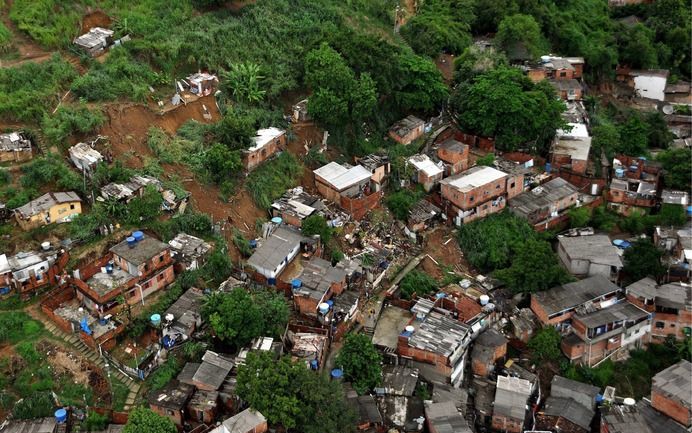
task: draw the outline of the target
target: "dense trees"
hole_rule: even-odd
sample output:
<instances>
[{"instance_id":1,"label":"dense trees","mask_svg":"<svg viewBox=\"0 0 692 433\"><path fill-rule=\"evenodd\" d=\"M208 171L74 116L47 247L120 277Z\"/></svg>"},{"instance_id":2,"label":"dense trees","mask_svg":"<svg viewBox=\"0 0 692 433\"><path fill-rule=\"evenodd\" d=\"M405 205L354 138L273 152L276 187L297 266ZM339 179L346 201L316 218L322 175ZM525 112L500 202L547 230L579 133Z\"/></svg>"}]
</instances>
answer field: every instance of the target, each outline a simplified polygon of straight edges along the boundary
<instances>
[{"instance_id":1,"label":"dense trees","mask_svg":"<svg viewBox=\"0 0 692 433\"><path fill-rule=\"evenodd\" d=\"M501 67L476 76L471 82L460 84L450 99L450 104L455 120L463 130L490 137L495 137L498 149L509 151L524 147L534 152L545 153L556 130L565 124L560 114L564 111L564 104L556 99L554 89L546 82L533 83L516 68Z\"/></svg>"},{"instance_id":2,"label":"dense trees","mask_svg":"<svg viewBox=\"0 0 692 433\"><path fill-rule=\"evenodd\" d=\"M514 249L514 255L511 266L497 271L495 276L506 283L514 292L531 293L544 290L574 280L559 263L557 257L552 250L550 244L541 240L530 239L516 245Z\"/></svg>"},{"instance_id":3,"label":"dense trees","mask_svg":"<svg viewBox=\"0 0 692 433\"><path fill-rule=\"evenodd\" d=\"M325 376L313 373L303 364L294 364L287 356L275 361L267 352L254 353L250 352L245 364L238 368L237 389L238 396L262 413L271 424L280 424L288 430L309 433L346 433L352 431L355 423L354 415L345 403L342 389L340 383L328 380Z\"/></svg>"},{"instance_id":4,"label":"dense trees","mask_svg":"<svg viewBox=\"0 0 692 433\"><path fill-rule=\"evenodd\" d=\"M332 235L332 228L328 226L326 219L321 215L311 215L302 222L301 229L304 235L307 236L320 235L321 241L325 244L329 243Z\"/></svg>"},{"instance_id":5,"label":"dense trees","mask_svg":"<svg viewBox=\"0 0 692 433\"><path fill-rule=\"evenodd\" d=\"M685 191L689 190L692 183L692 150L688 148L682 149L673 149L662 152L656 156L656 160L662 163L665 170L664 175L664 182L667 187L673 188Z\"/></svg>"},{"instance_id":6,"label":"dense trees","mask_svg":"<svg viewBox=\"0 0 692 433\"><path fill-rule=\"evenodd\" d=\"M502 49L508 56L512 60L536 59L548 49L547 44L543 38L540 27L534 18L530 15L518 14L514 14L506 17L500 22L495 40L496 45Z\"/></svg>"},{"instance_id":7,"label":"dense trees","mask_svg":"<svg viewBox=\"0 0 692 433\"><path fill-rule=\"evenodd\" d=\"M661 263L662 252L652 243L648 240L644 239L640 239L632 244L633 245L624 252L624 264L623 271L631 282L637 281L645 277L649 276L657 280L665 273L665 269Z\"/></svg>"},{"instance_id":8,"label":"dense trees","mask_svg":"<svg viewBox=\"0 0 692 433\"><path fill-rule=\"evenodd\" d=\"M560 345L561 337L558 331L554 327L550 326L541 329L529 340L528 347L532 354L533 358L536 362L554 361L560 358L561 354Z\"/></svg>"},{"instance_id":9,"label":"dense trees","mask_svg":"<svg viewBox=\"0 0 692 433\"><path fill-rule=\"evenodd\" d=\"M455 54L461 53L463 49L471 44L471 38L468 25L462 22L456 21L449 15L442 12L432 12L424 11L414 16L402 27L401 32L402 35L416 52L432 57L436 56L442 52L447 52Z\"/></svg>"},{"instance_id":10,"label":"dense trees","mask_svg":"<svg viewBox=\"0 0 692 433\"><path fill-rule=\"evenodd\" d=\"M276 292L264 291L249 292L243 288L237 288L228 293L216 293L209 297L202 310L202 314L210 325L216 337L225 343L237 348L245 346L254 338L260 336L272 336L277 337L282 334L288 321L289 313L288 307L282 295Z\"/></svg>"},{"instance_id":11,"label":"dense trees","mask_svg":"<svg viewBox=\"0 0 692 433\"><path fill-rule=\"evenodd\" d=\"M380 383L382 374L382 366L381 368L382 357L379 352L373 345L370 338L363 334L351 334L346 335L343 346L336 359L336 365L342 368L346 379L352 382L354 388L359 394L363 394L371 390Z\"/></svg>"},{"instance_id":12,"label":"dense trees","mask_svg":"<svg viewBox=\"0 0 692 433\"><path fill-rule=\"evenodd\" d=\"M423 297L437 290L439 284L431 276L426 273L415 270L413 270L404 277L399 285L401 292L400 296L404 299L411 299L414 293L419 297Z\"/></svg>"}]
</instances>

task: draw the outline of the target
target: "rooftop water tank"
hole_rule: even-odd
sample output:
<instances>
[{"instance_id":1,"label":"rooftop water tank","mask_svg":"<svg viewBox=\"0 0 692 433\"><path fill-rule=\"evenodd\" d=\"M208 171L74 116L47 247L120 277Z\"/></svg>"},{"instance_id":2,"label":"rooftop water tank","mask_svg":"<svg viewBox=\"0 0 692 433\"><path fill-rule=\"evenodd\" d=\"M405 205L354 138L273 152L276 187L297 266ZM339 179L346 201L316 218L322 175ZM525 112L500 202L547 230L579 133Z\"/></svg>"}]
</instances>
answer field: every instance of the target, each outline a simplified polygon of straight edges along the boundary
<instances>
[{"instance_id":1,"label":"rooftop water tank","mask_svg":"<svg viewBox=\"0 0 692 433\"><path fill-rule=\"evenodd\" d=\"M54 413L55 417L57 423L61 424L66 422L67 418L67 413L66 409L62 408L59 408L61 409L57 409Z\"/></svg>"},{"instance_id":2,"label":"rooftop water tank","mask_svg":"<svg viewBox=\"0 0 692 433\"><path fill-rule=\"evenodd\" d=\"M150 318L152 325L157 326L159 325L161 321L161 317L160 314L152 314Z\"/></svg>"},{"instance_id":3,"label":"rooftop water tank","mask_svg":"<svg viewBox=\"0 0 692 433\"><path fill-rule=\"evenodd\" d=\"M411 333L413 333L415 329L414 327L415 326L409 325L405 327L405 331Z\"/></svg>"},{"instance_id":4,"label":"rooftop water tank","mask_svg":"<svg viewBox=\"0 0 692 433\"><path fill-rule=\"evenodd\" d=\"M444 292L440 292L435 295L436 299L441 299L446 297L446 294Z\"/></svg>"},{"instance_id":5,"label":"rooftop water tank","mask_svg":"<svg viewBox=\"0 0 692 433\"><path fill-rule=\"evenodd\" d=\"M310 368L313 370L317 370L319 366L319 364L317 360L314 359L310 361Z\"/></svg>"},{"instance_id":6,"label":"rooftop water tank","mask_svg":"<svg viewBox=\"0 0 692 433\"><path fill-rule=\"evenodd\" d=\"M330 299L331 300L327 300L326 302L331 310L332 306L333 308L334 302L334 301Z\"/></svg>"},{"instance_id":7,"label":"rooftop water tank","mask_svg":"<svg viewBox=\"0 0 692 433\"><path fill-rule=\"evenodd\" d=\"M51 246L51 243L48 241L44 241L46 242L41 243L41 248L45 251L46 251L50 250Z\"/></svg>"},{"instance_id":8,"label":"rooftop water tank","mask_svg":"<svg viewBox=\"0 0 692 433\"><path fill-rule=\"evenodd\" d=\"M271 220L272 223L277 224L281 224L282 222L282 218L280 217L273 217Z\"/></svg>"},{"instance_id":9,"label":"rooftop water tank","mask_svg":"<svg viewBox=\"0 0 692 433\"><path fill-rule=\"evenodd\" d=\"M336 368L331 371L331 375L332 379L337 380L341 380L343 376L343 370Z\"/></svg>"},{"instance_id":10,"label":"rooftop water tank","mask_svg":"<svg viewBox=\"0 0 692 433\"><path fill-rule=\"evenodd\" d=\"M292 285L292 289L297 289L301 287L302 285L302 283L300 279L293 279L291 283Z\"/></svg>"},{"instance_id":11,"label":"rooftop water tank","mask_svg":"<svg viewBox=\"0 0 692 433\"><path fill-rule=\"evenodd\" d=\"M542 55L544 56L541 56L541 63L545 63L543 64L550 62L550 56L546 55Z\"/></svg>"},{"instance_id":12,"label":"rooftop water tank","mask_svg":"<svg viewBox=\"0 0 692 433\"><path fill-rule=\"evenodd\" d=\"M488 304L490 299L488 295L481 295L479 299L481 305L484 306Z\"/></svg>"},{"instance_id":13,"label":"rooftop water tank","mask_svg":"<svg viewBox=\"0 0 692 433\"><path fill-rule=\"evenodd\" d=\"M617 178L621 178L625 176L624 175L625 170L621 168L617 168L619 169L615 169L615 173Z\"/></svg>"},{"instance_id":14,"label":"rooftop water tank","mask_svg":"<svg viewBox=\"0 0 692 433\"><path fill-rule=\"evenodd\" d=\"M126 240L127 243L130 248L134 248L136 241L134 237L130 236L131 237L127 237Z\"/></svg>"},{"instance_id":15,"label":"rooftop water tank","mask_svg":"<svg viewBox=\"0 0 692 433\"><path fill-rule=\"evenodd\" d=\"M325 313L326 315L329 310L329 304L325 303L320 303L318 307L320 313L324 315Z\"/></svg>"},{"instance_id":16,"label":"rooftop water tank","mask_svg":"<svg viewBox=\"0 0 692 433\"><path fill-rule=\"evenodd\" d=\"M132 237L136 240L134 241L138 242L144 239L144 233L141 231L136 231L134 233L133 231Z\"/></svg>"},{"instance_id":17,"label":"rooftop water tank","mask_svg":"<svg viewBox=\"0 0 692 433\"><path fill-rule=\"evenodd\" d=\"M630 397L623 399L623 404L629 406L634 406L636 402L633 398L628 398Z\"/></svg>"},{"instance_id":18,"label":"rooftop water tank","mask_svg":"<svg viewBox=\"0 0 692 433\"><path fill-rule=\"evenodd\" d=\"M257 241L256 239L253 239L249 240L249 246L254 249L255 248L257 247Z\"/></svg>"}]
</instances>

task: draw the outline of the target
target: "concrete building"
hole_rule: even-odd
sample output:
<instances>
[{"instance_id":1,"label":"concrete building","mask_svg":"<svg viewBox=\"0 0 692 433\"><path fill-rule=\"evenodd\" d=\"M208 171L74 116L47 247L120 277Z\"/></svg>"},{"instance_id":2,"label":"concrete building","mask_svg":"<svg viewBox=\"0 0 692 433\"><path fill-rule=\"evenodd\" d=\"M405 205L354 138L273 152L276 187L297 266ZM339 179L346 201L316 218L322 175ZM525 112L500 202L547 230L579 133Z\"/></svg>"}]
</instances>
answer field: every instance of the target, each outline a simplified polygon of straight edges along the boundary
<instances>
[{"instance_id":1,"label":"concrete building","mask_svg":"<svg viewBox=\"0 0 692 433\"><path fill-rule=\"evenodd\" d=\"M471 354L471 365L473 373L480 376L487 376L494 370L496 362L504 358L507 352L507 344L508 340L499 332L494 329L489 329L480 334L474 342Z\"/></svg>"},{"instance_id":2,"label":"concrete building","mask_svg":"<svg viewBox=\"0 0 692 433\"><path fill-rule=\"evenodd\" d=\"M303 268L301 272L295 279L300 282L300 286L293 289L293 300L296 310L301 314L314 317L318 316L318 306L336 296L340 295L347 287L347 273L343 266L333 266L330 262L318 257L312 257L307 261L303 261Z\"/></svg>"},{"instance_id":3,"label":"concrete building","mask_svg":"<svg viewBox=\"0 0 692 433\"><path fill-rule=\"evenodd\" d=\"M558 217L560 213L571 207L579 204L578 198L579 194L578 189L568 182L561 178L555 178L529 191L523 192L510 200L509 203L510 210L515 214L528 220L529 223L535 226L543 223L547 223L550 219Z\"/></svg>"},{"instance_id":4,"label":"concrete building","mask_svg":"<svg viewBox=\"0 0 692 433\"><path fill-rule=\"evenodd\" d=\"M451 401L445 402L425 402L425 417L429 433L470 433L472 432L466 420Z\"/></svg>"},{"instance_id":5,"label":"concrete building","mask_svg":"<svg viewBox=\"0 0 692 433\"><path fill-rule=\"evenodd\" d=\"M437 157L444 163L445 171L445 176L451 176L462 172L468 169L469 151L469 145L460 142L452 138L441 143L437 149Z\"/></svg>"},{"instance_id":6,"label":"concrete building","mask_svg":"<svg viewBox=\"0 0 692 433\"><path fill-rule=\"evenodd\" d=\"M655 375L652 380L651 405L657 410L688 428L692 425L692 394L690 391L692 388L692 363L686 360L682 360L676 364Z\"/></svg>"},{"instance_id":7,"label":"concrete building","mask_svg":"<svg viewBox=\"0 0 692 433\"><path fill-rule=\"evenodd\" d=\"M649 278L645 278L629 285L626 289L626 296L629 301L652 314L651 339L660 342L670 335L679 340L685 339L692 334L692 286L681 283L670 283L659 286L655 281Z\"/></svg>"},{"instance_id":8,"label":"concrete building","mask_svg":"<svg viewBox=\"0 0 692 433\"><path fill-rule=\"evenodd\" d=\"M286 131L273 127L258 130L253 140L253 145L243 151L243 163L245 168L249 171L255 168L285 147L287 139L286 136Z\"/></svg>"},{"instance_id":9,"label":"concrete building","mask_svg":"<svg viewBox=\"0 0 692 433\"><path fill-rule=\"evenodd\" d=\"M69 222L77 215L81 214L81 199L74 191L63 192L47 193L37 198L14 210L15 217L18 224L23 230L28 230L54 223L60 223Z\"/></svg>"},{"instance_id":10,"label":"concrete building","mask_svg":"<svg viewBox=\"0 0 692 433\"><path fill-rule=\"evenodd\" d=\"M415 171L415 175L414 175L416 182L422 185L425 191L430 192L443 177L444 169L433 161L426 155L421 154L411 156L407 160L407 165L411 165Z\"/></svg>"},{"instance_id":11,"label":"concrete building","mask_svg":"<svg viewBox=\"0 0 692 433\"><path fill-rule=\"evenodd\" d=\"M568 326L576 310L582 308L587 305L591 305L597 308L605 308L614 303L620 288L603 276L597 275L585 279L555 287L547 291L532 293L531 298L531 309L543 326L552 325L563 328Z\"/></svg>"},{"instance_id":12,"label":"concrete building","mask_svg":"<svg viewBox=\"0 0 692 433\"><path fill-rule=\"evenodd\" d=\"M181 428L186 419L185 409L194 392L194 387L188 384L182 383L176 380L172 380L163 388L159 390L154 390L150 392L147 399L150 409L157 414L170 419L177 426Z\"/></svg>"},{"instance_id":13,"label":"concrete building","mask_svg":"<svg viewBox=\"0 0 692 433\"><path fill-rule=\"evenodd\" d=\"M33 155L31 141L20 132L13 132L9 133L4 133L0 134L0 162L8 162L12 161L17 162L22 162L30 160Z\"/></svg>"},{"instance_id":14,"label":"concrete building","mask_svg":"<svg viewBox=\"0 0 692 433\"><path fill-rule=\"evenodd\" d=\"M618 248L613 245L607 235L590 235L588 236L577 236L573 237L563 236L558 236L558 255L562 263L571 274L578 277L601 275L613 281L617 281L619 273L623 266L622 256L621 258Z\"/></svg>"},{"instance_id":15,"label":"concrete building","mask_svg":"<svg viewBox=\"0 0 692 433\"><path fill-rule=\"evenodd\" d=\"M373 191L377 192L383 189L391 172L391 165L388 156L383 156L374 154L370 154L360 158L356 158L356 163L362 166L371 172L371 182L370 184Z\"/></svg>"},{"instance_id":16,"label":"concrete building","mask_svg":"<svg viewBox=\"0 0 692 433\"><path fill-rule=\"evenodd\" d=\"M477 166L457 175L446 178L440 182L442 198L446 202L448 215L453 216L455 224L461 225L500 211L505 208L507 199L514 197L523 191L524 178L522 174L510 175L491 167L483 167Z\"/></svg>"},{"instance_id":17,"label":"concrete building","mask_svg":"<svg viewBox=\"0 0 692 433\"><path fill-rule=\"evenodd\" d=\"M275 280L278 276L293 259L297 256L301 249L301 244L305 239L300 232L286 227L280 226L266 239L259 245L251 257L247 260L247 264L254 269L258 273L269 280Z\"/></svg>"},{"instance_id":18,"label":"concrete building","mask_svg":"<svg viewBox=\"0 0 692 433\"><path fill-rule=\"evenodd\" d=\"M586 124L580 123L567 123L571 130L558 130L550 152L550 157L551 169L559 169L563 167L575 173L582 174L586 173L591 145L592 140L588 132Z\"/></svg>"},{"instance_id":19,"label":"concrete building","mask_svg":"<svg viewBox=\"0 0 692 433\"><path fill-rule=\"evenodd\" d=\"M496 386L495 400L493 408L491 425L494 429L511 433L519 433L523 431L529 399L532 393L532 386L529 381L515 377L502 376L498 376Z\"/></svg>"},{"instance_id":20,"label":"concrete building","mask_svg":"<svg viewBox=\"0 0 692 433\"><path fill-rule=\"evenodd\" d=\"M425 125L424 121L412 115L410 115L392 125L389 130L389 136L400 144L407 145L423 135Z\"/></svg>"},{"instance_id":21,"label":"concrete building","mask_svg":"<svg viewBox=\"0 0 692 433\"><path fill-rule=\"evenodd\" d=\"M651 328L651 319L649 313L633 304L625 301L596 311L574 314L571 322L573 333L563 338L561 344L562 350L571 362L591 366L608 357L614 360L626 358L631 349L640 348L648 341Z\"/></svg>"},{"instance_id":22,"label":"concrete building","mask_svg":"<svg viewBox=\"0 0 692 433\"><path fill-rule=\"evenodd\" d=\"M175 279L175 275L169 245L158 240L153 237L144 235L140 232L135 232L132 236L113 246L105 256L75 271L71 280L77 291L77 297L89 311L100 314L106 314L112 309L121 305L119 300L121 296L127 304L145 303L147 297L173 283Z\"/></svg>"},{"instance_id":23,"label":"concrete building","mask_svg":"<svg viewBox=\"0 0 692 433\"><path fill-rule=\"evenodd\" d=\"M379 205L384 192L375 190L382 184L373 180L373 176L378 179L378 174L372 172L361 165L349 166L341 165L333 161L318 169L314 170L316 188L323 197L337 204L355 219L359 220L368 212Z\"/></svg>"}]
</instances>

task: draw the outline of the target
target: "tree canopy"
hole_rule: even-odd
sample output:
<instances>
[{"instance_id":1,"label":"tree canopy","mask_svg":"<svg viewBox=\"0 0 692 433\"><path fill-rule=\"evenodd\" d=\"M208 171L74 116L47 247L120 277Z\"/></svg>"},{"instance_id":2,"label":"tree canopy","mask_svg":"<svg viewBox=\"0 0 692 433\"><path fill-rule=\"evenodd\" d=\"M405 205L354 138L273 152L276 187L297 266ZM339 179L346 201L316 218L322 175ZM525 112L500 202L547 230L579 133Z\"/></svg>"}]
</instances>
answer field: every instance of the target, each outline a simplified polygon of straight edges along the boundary
<instances>
[{"instance_id":1,"label":"tree canopy","mask_svg":"<svg viewBox=\"0 0 692 433\"><path fill-rule=\"evenodd\" d=\"M168 418L160 415L147 408L140 407L135 409L128 414L128 421L123 430L123 433L177 433L177 429L174 423Z\"/></svg>"},{"instance_id":2,"label":"tree canopy","mask_svg":"<svg viewBox=\"0 0 692 433\"><path fill-rule=\"evenodd\" d=\"M511 266L497 271L495 276L506 283L514 292L523 293L531 293L546 290L552 287L572 281L573 279L559 263L557 257L552 250L549 243L541 240L528 239L524 242L519 243L515 246Z\"/></svg>"},{"instance_id":3,"label":"tree canopy","mask_svg":"<svg viewBox=\"0 0 692 433\"><path fill-rule=\"evenodd\" d=\"M560 345L561 337L558 331L554 327L550 326L541 329L529 340L528 347L532 354L533 359L537 362L554 361L560 358L561 354Z\"/></svg>"},{"instance_id":4,"label":"tree canopy","mask_svg":"<svg viewBox=\"0 0 692 433\"><path fill-rule=\"evenodd\" d=\"M336 365L343 368L346 379L352 382L354 388L359 394L363 394L377 386L381 382L382 370L381 366L382 358L379 352L372 343L370 338L363 334L355 334L351 333L346 335L343 346L336 359Z\"/></svg>"},{"instance_id":5,"label":"tree canopy","mask_svg":"<svg viewBox=\"0 0 692 433\"><path fill-rule=\"evenodd\" d=\"M623 271L627 276L630 281L637 281L645 277L649 276L657 280L665 273L665 269L661 263L662 252L652 243L645 239L640 239L633 243L632 246L625 250L624 257L624 264Z\"/></svg>"}]
</instances>

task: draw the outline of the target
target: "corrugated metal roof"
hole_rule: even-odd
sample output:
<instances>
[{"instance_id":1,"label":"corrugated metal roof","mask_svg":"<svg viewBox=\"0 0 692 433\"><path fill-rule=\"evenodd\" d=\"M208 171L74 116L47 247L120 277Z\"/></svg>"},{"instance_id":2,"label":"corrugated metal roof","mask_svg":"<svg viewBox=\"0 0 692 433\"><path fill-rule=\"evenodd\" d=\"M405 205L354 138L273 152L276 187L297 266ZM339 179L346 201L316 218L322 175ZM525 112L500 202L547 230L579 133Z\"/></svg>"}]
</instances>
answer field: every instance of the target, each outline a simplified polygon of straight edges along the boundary
<instances>
[{"instance_id":1,"label":"corrugated metal roof","mask_svg":"<svg viewBox=\"0 0 692 433\"><path fill-rule=\"evenodd\" d=\"M688 408L692 407L692 396L690 392L692 388L692 363L686 360L682 360L657 374L653 377L652 384L653 388L677 399L685 404Z\"/></svg>"},{"instance_id":2,"label":"corrugated metal roof","mask_svg":"<svg viewBox=\"0 0 692 433\"><path fill-rule=\"evenodd\" d=\"M282 135L285 134L285 130L280 129L275 127L268 128L257 130L256 134L253 138L254 145L246 150L252 152L260 149L266 145L273 140Z\"/></svg>"},{"instance_id":3,"label":"corrugated metal roof","mask_svg":"<svg viewBox=\"0 0 692 433\"><path fill-rule=\"evenodd\" d=\"M507 174L492 167L485 167L477 166L455 176L451 176L441 181L442 184L448 184L459 191L466 192L503 178L507 176Z\"/></svg>"},{"instance_id":4,"label":"corrugated metal roof","mask_svg":"<svg viewBox=\"0 0 692 433\"><path fill-rule=\"evenodd\" d=\"M607 235L592 235L588 236L578 236L572 237L562 236L558 236L558 242L568 256L570 260L586 260L591 263L602 264L612 266L619 268L623 266L622 259L618 252L617 247L613 246L610 239Z\"/></svg>"},{"instance_id":5,"label":"corrugated metal roof","mask_svg":"<svg viewBox=\"0 0 692 433\"><path fill-rule=\"evenodd\" d=\"M14 210L17 212L24 218L39 214L39 213L50 210L53 206L64 203L75 202L82 202L81 198L73 191L66 192L47 193Z\"/></svg>"},{"instance_id":6,"label":"corrugated metal roof","mask_svg":"<svg viewBox=\"0 0 692 433\"><path fill-rule=\"evenodd\" d=\"M433 177L443 173L444 170L436 164L426 155L414 155L408 158L408 162L416 168L417 170L422 171L429 177Z\"/></svg>"},{"instance_id":7,"label":"corrugated metal roof","mask_svg":"<svg viewBox=\"0 0 692 433\"><path fill-rule=\"evenodd\" d=\"M358 165L348 168L332 161L326 165L313 171L315 175L321 177L335 189L341 191L366 180L370 178L372 174L362 166Z\"/></svg>"},{"instance_id":8,"label":"corrugated metal roof","mask_svg":"<svg viewBox=\"0 0 692 433\"><path fill-rule=\"evenodd\" d=\"M541 305L548 315L573 308L606 295L617 292L620 288L602 275L585 278L585 279L552 288L546 291L534 293L531 296Z\"/></svg>"}]
</instances>

